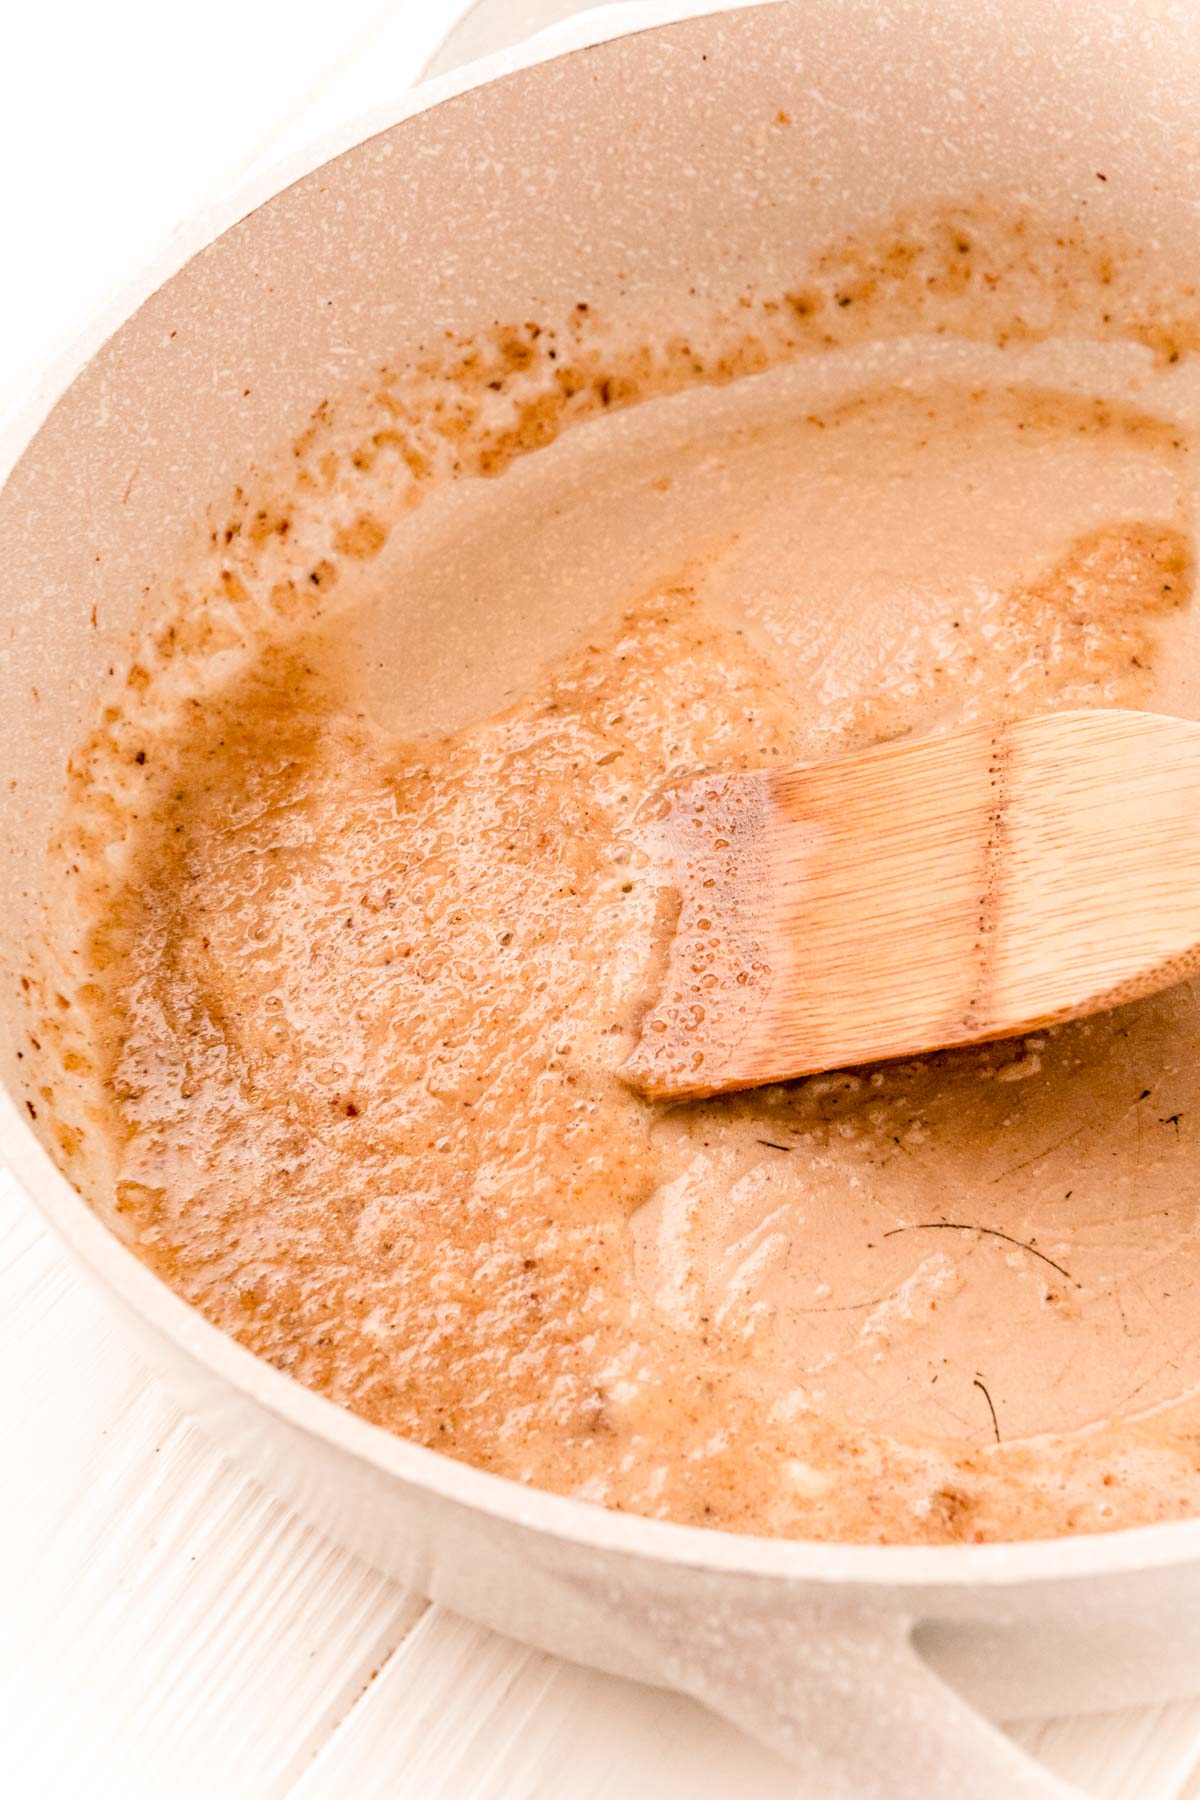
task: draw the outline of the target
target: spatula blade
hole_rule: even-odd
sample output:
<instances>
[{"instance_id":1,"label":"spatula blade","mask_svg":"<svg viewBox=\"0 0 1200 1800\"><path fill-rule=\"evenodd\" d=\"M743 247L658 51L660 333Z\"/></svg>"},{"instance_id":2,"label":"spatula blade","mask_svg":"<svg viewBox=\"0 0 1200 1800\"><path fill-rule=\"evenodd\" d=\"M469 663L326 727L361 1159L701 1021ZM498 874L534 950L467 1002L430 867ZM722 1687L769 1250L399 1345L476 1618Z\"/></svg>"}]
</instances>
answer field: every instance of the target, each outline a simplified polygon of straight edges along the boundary
<instances>
[{"instance_id":1,"label":"spatula blade","mask_svg":"<svg viewBox=\"0 0 1200 1800\"><path fill-rule=\"evenodd\" d=\"M838 1067L1003 1037L1119 1004L1172 984L1200 967L1200 725L1163 716L1111 710L1070 712L908 741L801 769L699 779L676 794L664 829L669 878L681 900L674 934L659 954L660 982L624 1076L651 1098L700 1096Z\"/></svg>"}]
</instances>

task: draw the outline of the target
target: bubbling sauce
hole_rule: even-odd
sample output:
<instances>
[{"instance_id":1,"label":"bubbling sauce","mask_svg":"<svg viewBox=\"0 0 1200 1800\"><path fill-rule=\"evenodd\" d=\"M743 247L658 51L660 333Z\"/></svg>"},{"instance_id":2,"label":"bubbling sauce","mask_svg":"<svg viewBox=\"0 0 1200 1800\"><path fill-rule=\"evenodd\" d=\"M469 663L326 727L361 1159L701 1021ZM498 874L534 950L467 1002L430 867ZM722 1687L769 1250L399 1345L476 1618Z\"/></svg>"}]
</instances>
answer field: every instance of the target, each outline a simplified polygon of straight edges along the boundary
<instances>
[{"instance_id":1,"label":"bubbling sauce","mask_svg":"<svg viewBox=\"0 0 1200 1800\"><path fill-rule=\"evenodd\" d=\"M1133 705L1200 716L1192 583L1193 465L1185 370L1147 399L1146 351L1125 346L993 346L835 345L823 360L661 397L572 431L490 480L459 478L360 549L371 572L331 615L297 619L284 581L250 655L105 743L143 782L136 807L109 784L122 855L80 866L72 1039L60 1018L40 1027L86 1100L61 1152L131 1246L174 1288L259 1355L369 1421L500 1474L631 1511L738 1531L874 1541L983 1540L1093 1530L1200 1511L1200 1059L1200 990L1193 983L1108 1015L1007 1042L668 1108L645 1102L619 1080L644 1000L648 946L671 901L653 850L663 793L700 772L795 763L913 733L1079 705ZM62 844L98 843L94 778L88 828Z\"/></svg>"}]
</instances>

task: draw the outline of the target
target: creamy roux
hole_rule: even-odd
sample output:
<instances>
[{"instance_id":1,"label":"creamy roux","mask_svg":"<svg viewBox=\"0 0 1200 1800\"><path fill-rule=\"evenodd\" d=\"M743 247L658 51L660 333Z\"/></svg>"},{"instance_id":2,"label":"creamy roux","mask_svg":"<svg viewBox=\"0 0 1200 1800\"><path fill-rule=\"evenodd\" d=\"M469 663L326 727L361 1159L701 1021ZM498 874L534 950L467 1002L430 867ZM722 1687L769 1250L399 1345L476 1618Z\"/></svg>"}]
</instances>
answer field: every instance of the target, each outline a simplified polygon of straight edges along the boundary
<instances>
[{"instance_id":1,"label":"creamy roux","mask_svg":"<svg viewBox=\"0 0 1200 1800\"><path fill-rule=\"evenodd\" d=\"M651 925L664 898L646 832L664 788L701 770L804 760L915 731L1066 706L1131 703L1196 714L1191 598L1191 449L1185 429L1112 394L1111 368L1000 382L981 352L969 378L940 349L923 375L905 351L901 381L876 350L824 382L786 370L602 419L489 483L463 481L426 502L334 625L274 642L149 749L158 798L139 818L123 882L98 891L85 942L93 1111L121 1227L151 1267L256 1352L374 1422L506 1475L632 1510L744 1531L857 1539L976 1539L1086 1530L1200 1510L1200 1347L1192 1298L1200 1281L1200 995L1190 986L1105 1017L1014 1042L666 1110L637 1099L616 1075L633 1039Z\"/></svg>"}]
</instances>

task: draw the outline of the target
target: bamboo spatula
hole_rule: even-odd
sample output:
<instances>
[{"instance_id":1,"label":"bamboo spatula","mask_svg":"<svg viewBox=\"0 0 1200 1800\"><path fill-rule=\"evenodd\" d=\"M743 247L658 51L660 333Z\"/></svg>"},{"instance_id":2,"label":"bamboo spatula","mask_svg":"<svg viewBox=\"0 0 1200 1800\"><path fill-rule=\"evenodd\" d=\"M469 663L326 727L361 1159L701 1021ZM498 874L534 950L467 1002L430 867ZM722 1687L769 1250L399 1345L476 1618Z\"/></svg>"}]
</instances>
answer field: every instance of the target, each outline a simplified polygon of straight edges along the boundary
<instances>
[{"instance_id":1,"label":"bamboo spatula","mask_svg":"<svg viewBox=\"0 0 1200 1800\"><path fill-rule=\"evenodd\" d=\"M1110 710L1070 712L910 741L800 769L698 778L674 795L665 824L666 849L680 905L672 937L657 952L662 983L623 1074L653 1099L701 1096L849 1065L1004 1037L1136 999L1200 970L1200 725L1169 717Z\"/></svg>"}]
</instances>

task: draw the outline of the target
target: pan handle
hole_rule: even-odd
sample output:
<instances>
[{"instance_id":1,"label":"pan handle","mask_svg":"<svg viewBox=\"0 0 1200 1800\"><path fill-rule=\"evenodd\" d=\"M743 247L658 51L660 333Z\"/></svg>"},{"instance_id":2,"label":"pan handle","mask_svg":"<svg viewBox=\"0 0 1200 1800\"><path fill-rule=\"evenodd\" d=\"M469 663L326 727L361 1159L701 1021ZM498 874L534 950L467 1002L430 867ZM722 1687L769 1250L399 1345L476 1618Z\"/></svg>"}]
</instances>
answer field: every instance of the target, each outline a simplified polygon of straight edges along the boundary
<instances>
[{"instance_id":1,"label":"pan handle","mask_svg":"<svg viewBox=\"0 0 1200 1800\"><path fill-rule=\"evenodd\" d=\"M951 1688L930 1667L913 1643L914 1619L872 1609L848 1614L839 1607L836 1616L817 1623L806 1609L786 1621L747 1617L740 1627L726 1615L717 1635L700 1634L682 1648L677 1640L666 1655L668 1684L688 1693L797 1766L801 1792L832 1800L1080 1800L1082 1792L1053 1774Z\"/></svg>"}]
</instances>

